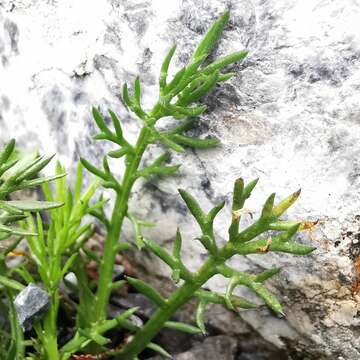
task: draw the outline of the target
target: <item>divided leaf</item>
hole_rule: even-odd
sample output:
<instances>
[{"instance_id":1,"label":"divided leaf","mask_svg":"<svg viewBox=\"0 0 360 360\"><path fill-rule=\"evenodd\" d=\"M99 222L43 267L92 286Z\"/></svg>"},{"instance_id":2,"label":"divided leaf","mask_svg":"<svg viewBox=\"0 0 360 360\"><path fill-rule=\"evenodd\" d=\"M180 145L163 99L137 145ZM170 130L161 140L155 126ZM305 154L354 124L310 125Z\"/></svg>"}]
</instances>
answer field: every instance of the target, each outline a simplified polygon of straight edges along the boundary
<instances>
[{"instance_id":1,"label":"divided leaf","mask_svg":"<svg viewBox=\"0 0 360 360\"><path fill-rule=\"evenodd\" d=\"M299 190L292 194L288 197L281 201L278 205L274 206L273 212L274 216L278 217L282 215L288 208L294 204L300 195L301 193L301 189L299 189Z\"/></svg>"},{"instance_id":2,"label":"divided leaf","mask_svg":"<svg viewBox=\"0 0 360 360\"><path fill-rule=\"evenodd\" d=\"M54 209L62 206L64 204L60 202L39 201L33 200L11 200L9 201L0 201L0 208L3 208L8 211L14 211L14 212L22 214L23 211L33 212L37 212L41 211Z\"/></svg>"},{"instance_id":3,"label":"divided leaf","mask_svg":"<svg viewBox=\"0 0 360 360\"><path fill-rule=\"evenodd\" d=\"M180 322L168 321L166 323L165 321L164 327L171 329L177 330L185 333L192 334L198 334L202 332L203 331L199 328L185 323Z\"/></svg>"},{"instance_id":4,"label":"divided leaf","mask_svg":"<svg viewBox=\"0 0 360 360\"><path fill-rule=\"evenodd\" d=\"M160 293L151 286L147 284L141 280L127 276L126 278L129 284L135 288L138 291L147 297L156 304L161 307L165 305L166 304L166 300L160 295Z\"/></svg>"},{"instance_id":5,"label":"divided leaf","mask_svg":"<svg viewBox=\"0 0 360 360\"><path fill-rule=\"evenodd\" d=\"M221 35L230 18L230 12L226 11L210 28L207 32L203 39L198 46L193 55L192 58L195 59L205 55L208 56Z\"/></svg>"},{"instance_id":6,"label":"divided leaf","mask_svg":"<svg viewBox=\"0 0 360 360\"><path fill-rule=\"evenodd\" d=\"M202 210L200 206L194 197L189 193L182 189L178 189L179 192L182 198L186 204L191 213L201 227L205 225L207 222L207 216Z\"/></svg>"},{"instance_id":7,"label":"divided leaf","mask_svg":"<svg viewBox=\"0 0 360 360\"><path fill-rule=\"evenodd\" d=\"M272 193L268 198L264 204L261 216L262 219L267 220L273 216L273 208L275 196L275 193Z\"/></svg>"},{"instance_id":8,"label":"divided leaf","mask_svg":"<svg viewBox=\"0 0 360 360\"><path fill-rule=\"evenodd\" d=\"M168 52L162 64L160 72L159 84L160 86L160 91L163 91L167 84L167 77L169 66L169 65L174 54L176 49L176 45L173 45Z\"/></svg>"},{"instance_id":9,"label":"divided leaf","mask_svg":"<svg viewBox=\"0 0 360 360\"><path fill-rule=\"evenodd\" d=\"M9 159L15 148L15 141L16 140L12 139L4 146L4 148L0 154L0 169Z\"/></svg>"}]
</instances>

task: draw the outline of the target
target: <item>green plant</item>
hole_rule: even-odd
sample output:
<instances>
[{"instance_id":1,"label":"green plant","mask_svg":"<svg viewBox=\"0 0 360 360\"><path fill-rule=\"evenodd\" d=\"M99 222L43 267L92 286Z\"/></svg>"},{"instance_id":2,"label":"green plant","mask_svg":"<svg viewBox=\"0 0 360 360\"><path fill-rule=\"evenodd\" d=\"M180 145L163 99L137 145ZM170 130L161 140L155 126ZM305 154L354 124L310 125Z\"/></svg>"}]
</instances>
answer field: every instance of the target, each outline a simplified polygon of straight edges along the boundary
<instances>
[{"instance_id":1,"label":"green plant","mask_svg":"<svg viewBox=\"0 0 360 360\"><path fill-rule=\"evenodd\" d=\"M205 335L206 332L203 317L206 306L210 303L218 303L226 305L229 309L242 308L249 309L258 307L247 300L233 295L235 288L240 285L248 287L265 302L268 307L278 314L282 314L282 306L275 296L267 290L263 283L268 279L279 272L280 268L272 268L256 275L238 271L226 265L226 261L236 255L261 254L271 252L282 252L300 255L310 254L315 248L290 241L302 226L301 222L280 220L281 215L295 202L301 192L296 192L274 206L275 194L271 194L264 204L261 214L258 220L248 227L239 231L240 216L245 201L250 195L258 180L250 182L246 187L242 179L235 181L233 196L232 219L228 232L229 236L227 243L221 249L217 246L213 228L215 217L224 206L224 202L217 205L207 213L203 211L198 203L190 194L183 190L179 190L182 198L201 229L200 241L208 253L208 259L195 274L190 272L181 261L181 233L177 232L172 255L156 243L147 239L143 239L146 247L173 269L173 276L176 280L183 279L183 284L172 294L166 300L154 289L140 280L129 278L129 282L136 288L159 306L157 310L143 328L138 330L132 341L124 349L119 355L119 359L132 359L143 350L148 342L152 339L178 308L194 297L199 299L196 320L198 326ZM220 294L207 291L200 287L217 273L229 279L226 294ZM268 236L267 231L276 231L276 235Z\"/></svg>"},{"instance_id":2,"label":"green plant","mask_svg":"<svg viewBox=\"0 0 360 360\"><path fill-rule=\"evenodd\" d=\"M175 173L179 167L165 165L170 156L165 153L155 160L151 165L141 168L141 160L149 144L159 143L172 150L182 152L185 146L200 148L209 148L218 144L218 139L202 139L189 137L185 134L196 122L195 118L206 110L206 105L192 106L220 82L230 79L235 73L220 73L222 69L247 56L247 51L240 51L206 64L206 60L220 36L229 19L229 13L225 12L211 27L185 67L178 71L170 82L167 81L168 68L175 51L175 45L170 49L162 65L159 80L160 93L158 102L148 113L141 107L141 91L140 78L135 78L134 93L130 96L126 83L123 88L123 99L128 108L142 121L142 127L134 146L124 138L119 120L113 112L108 111L114 127L114 131L109 128L106 121L97 109L93 108L93 116L100 130L99 134L95 136L95 140L106 140L116 144L119 148L108 153L109 157L125 159L125 171L121 181L112 173L105 155L102 169L90 164L86 159L81 159L82 164L92 173L101 179L103 187L114 189L116 196L111 218L107 220L102 214L97 216L105 225L107 229L103 258L100 264L100 275L96 294L89 308L94 310L94 317L88 317L87 329L94 329L94 324L101 324L105 321L109 298L112 290L112 276L115 257L119 249L118 241L124 219L128 217L134 224L138 248L145 246L167 263L172 268L174 280L183 280L183 284L166 300L154 289L140 280L132 278L127 279L130 284L151 299L159 308L141 330L127 321L122 321L120 325L135 333L133 340L122 349L116 357L123 359L133 359L146 347L161 328L169 325L168 321L175 311L192 297L197 296L200 300L197 319L199 330L184 324L175 324L177 328L189 331L205 331L201 317L208 302L224 303L232 309L236 306L250 308L255 305L245 300L232 296L232 292L237 285L246 285L258 295L277 313L281 312L281 306L274 296L262 284L265 280L280 270L272 269L258 275L241 273L225 265L226 260L237 254L246 254L271 251L280 251L298 254L307 254L314 249L288 241L299 229L299 222L280 222L279 217L297 198L298 192L274 207L274 193L266 202L260 219L247 229L239 232L240 211L246 199L255 185L256 180L245 187L241 179L235 185L232 223L229 230L229 241L222 249L217 247L213 230L213 221L225 203L218 205L206 215L192 196L181 189L180 194L201 228L202 233L200 240L209 253L209 258L197 273L191 273L181 261L181 234L177 233L173 254L171 255L153 241L143 238L141 234L141 224L128 210L128 204L133 186L137 179L154 175L169 175ZM231 278L227 295L215 294L201 289L202 285L216 273ZM155 126L160 118L171 116L179 121L184 120L170 130L160 130ZM280 235L276 235L270 240L256 237L270 230L284 230ZM106 342L102 337L96 341L94 334L101 335L98 331L87 337L103 346ZM76 351L75 340L72 340L72 351ZM168 355L165 350L157 348L164 355Z\"/></svg>"},{"instance_id":3,"label":"green plant","mask_svg":"<svg viewBox=\"0 0 360 360\"><path fill-rule=\"evenodd\" d=\"M8 306L11 331L11 337L6 339L4 333L4 338L1 342L6 346L6 354L3 358L10 359L22 359L24 355L25 350L21 328L18 323L13 303L14 291L21 290L23 286L19 283L12 279L13 273L24 274L25 268L23 263L18 266L9 269L6 263L6 258L13 253L22 239L37 235L32 230L22 228L20 222L29 218L29 213L38 213L42 211L57 208L63 204L60 202L49 201L19 200L10 200L9 197L12 193L22 190L27 190L60 178L64 176L63 172L51 177L38 177L38 173L51 161L52 156L48 157L40 156L36 153L32 153L26 156L19 155L15 150L15 140L11 140L8 144L5 145L0 154L0 238L1 244L5 244L0 247L0 289L7 300L3 305Z\"/></svg>"},{"instance_id":4,"label":"green plant","mask_svg":"<svg viewBox=\"0 0 360 360\"><path fill-rule=\"evenodd\" d=\"M229 18L227 11L210 29L203 40L195 51L187 66L178 71L170 82L167 81L168 68L175 51L175 45L170 49L162 65L159 80L160 92L158 101L149 113L142 109L141 102L141 88L139 76L135 80L133 97L129 95L127 84L123 88L123 99L128 108L142 121L142 127L134 146L124 138L119 120L113 112L109 112L115 131L110 130L101 114L94 107L93 112L94 118L101 132L95 136L95 140L106 140L116 144L120 148L108 153L108 157L117 158L125 157L125 170L122 180L118 181L111 171L105 155L102 170L82 158L81 161L85 168L102 180L103 186L114 189L116 196L111 219L105 222L108 230L103 256L104 260L100 265L100 275L96 297L95 312L97 321L105 320L108 301L111 291L110 283L122 225L125 217L129 217L137 226L136 220L128 212L128 203L133 186L137 179L154 175L169 175L175 173L180 166L167 166L166 162L169 158L168 152L163 154L147 167L139 169L140 164L144 153L150 144L161 143L166 147L178 152L184 151L183 145L198 148L209 148L218 144L218 139L201 139L187 136L183 134L192 127L195 121L193 117L198 116L205 111L206 106L190 106L210 91L217 83L227 80L232 77L235 73L219 73L222 69L231 64L244 58L248 52L241 51L219 59L207 65L203 65L220 35ZM170 130L165 131L159 130L155 126L160 118L171 116L179 120L188 118ZM140 236L137 245L142 245Z\"/></svg>"},{"instance_id":5,"label":"green plant","mask_svg":"<svg viewBox=\"0 0 360 360\"><path fill-rule=\"evenodd\" d=\"M168 82L167 75L170 63L175 51L175 45L171 48L162 64L159 81L160 91L158 101L149 112L141 107L141 87L139 78L135 79L133 96L125 84L123 88L123 102L143 123L134 145L124 138L119 118L109 110L113 130L97 109L93 108L93 115L100 132L94 139L110 141L118 147L103 158L102 167L98 167L83 159L79 165L74 189L67 185L64 168L58 163L55 176L38 178L36 174L47 165L51 158L43 158L33 155L17 162L10 159L15 143L10 142L0 156L0 239L18 236L4 251L0 260L0 282L6 290L10 314L12 338L6 359L30 359L67 360L77 353L90 353L128 360L135 359L147 347L167 357L171 356L152 340L163 326L191 333L206 333L203 316L209 303L220 303L233 310L238 308L251 309L258 305L232 294L237 286L247 286L276 313L281 314L283 309L275 296L266 289L264 282L280 271L276 267L257 274L240 272L227 265L227 260L237 255L262 254L272 251L303 255L310 253L314 248L291 241L292 237L302 228L301 222L279 219L300 195L298 191L274 206L275 193L267 199L258 220L244 229L240 229L240 220L244 204L256 185L257 179L246 185L240 178L234 184L232 212L228 241L221 248L217 244L214 231L214 220L224 206L224 201L206 213L187 191L180 190L180 194L202 231L198 238L208 253L208 258L196 272L190 271L182 261L182 237L179 229L176 234L173 251L169 252L155 242L142 236L142 227L152 225L138 218L129 211L129 203L134 184L138 179L174 174L180 166L166 164L171 159L167 151L148 165L143 165L142 158L149 146L158 143L173 151L182 152L184 147L211 148L218 144L217 138L204 139L188 136L187 132L196 124L196 118L206 110L206 105L194 105L220 82L230 79L236 73L220 71L247 56L247 51L240 51L208 63L206 61L229 19L227 11L211 27L187 64ZM170 266L174 281L181 284L168 298L164 298L155 288L138 279L127 277L127 282L157 305L157 310L141 329L128 319L138 308L133 308L112 319L107 319L109 299L113 290L122 286L125 282L112 280L116 254L129 248L128 243L118 243L125 217L134 225L135 243L139 249L146 248ZM20 291L28 284L41 281L50 298L50 308L43 318L33 324L36 337L24 341L13 304L13 293ZM70 270L76 274L78 300L72 338L61 347L58 343L58 316L60 304L59 284ZM29 261L36 265L36 270L29 271L26 262L11 270L6 267L5 257L16 248L21 238L26 238L30 252ZM94 234L94 227L83 218L90 214L99 220L106 230L103 254L93 253L85 243ZM199 300L196 318L197 326L171 321L174 312L193 297ZM12 191L41 185L46 201L11 201L6 198ZM115 348L107 346L111 341L107 336L107 331L118 326L133 334L130 341ZM230 279L226 294L216 293L203 289L203 285L217 273ZM102 195L95 201L89 202L100 185L115 192L115 200L110 219L103 210L106 202ZM112 172L107 157L124 159L125 170L121 180ZM90 281L85 266L91 260L99 265L99 278L97 284ZM83 167L99 178L83 192ZM157 126L159 119L170 116L179 122L171 128L163 130ZM47 219L42 219L38 212L51 209ZM57 180L52 189L48 182ZM13 222L19 222L18 227L8 225Z\"/></svg>"},{"instance_id":6,"label":"green plant","mask_svg":"<svg viewBox=\"0 0 360 360\"><path fill-rule=\"evenodd\" d=\"M84 248L87 241L94 233L94 229L91 223L84 223L83 219L85 215L89 214L103 206L104 202L102 198L90 205L89 202L98 187L98 182L92 183L84 192L82 191L83 173L81 164L79 164L74 190L67 186L65 169L58 163L56 169L56 175L49 179L57 181L53 190L48 182L49 178L40 178L35 181L42 185L43 193L47 201L43 202L30 202L32 206L31 211L42 209L54 209L48 215L48 221L43 221L38 213L34 219L29 213L24 215L26 222L21 225L28 230L19 229L18 231L26 236L28 246L31 254L30 259L36 266L36 271L29 272L25 264L21 264L18 268L14 269L22 279L22 283L7 277L3 277L3 284L14 290L20 291L24 289L23 283L27 284L41 282L50 298L49 310L41 320L33 324L37 337L26 343L36 350L36 354L27 356L29 358L59 360L62 356L57 343L58 335L57 322L60 298L59 286L65 275L73 267L74 263L81 256L79 251ZM14 338L19 346L20 342L21 331ZM18 355L17 359L22 359L22 356ZM31 210L27 205L25 210ZM23 204L29 204L26 200ZM24 348L21 353L25 353Z\"/></svg>"},{"instance_id":7,"label":"green plant","mask_svg":"<svg viewBox=\"0 0 360 360\"><path fill-rule=\"evenodd\" d=\"M85 243L94 233L93 225L83 221L84 216L103 204L102 199L90 205L89 202L98 187L97 183L92 183L82 194L82 168L81 163L78 168L75 188L73 192L66 182L66 176L56 181L55 190L51 189L48 183L43 184L44 197L49 201L63 202L63 206L51 212L49 222L45 224L46 230L39 215L36 219L36 223L30 216L28 220L28 228L33 230L37 235L28 237L28 243L31 253L36 259L38 272L45 289L50 296L50 306L49 310L42 320L34 326L38 339L38 356L48 359L57 360L61 357L57 341L57 320L60 300L59 285L68 271L72 268L74 263L79 257L79 250L84 247ZM64 168L58 162L56 172L61 175L65 172ZM35 282L30 273L23 279L31 283Z\"/></svg>"}]
</instances>

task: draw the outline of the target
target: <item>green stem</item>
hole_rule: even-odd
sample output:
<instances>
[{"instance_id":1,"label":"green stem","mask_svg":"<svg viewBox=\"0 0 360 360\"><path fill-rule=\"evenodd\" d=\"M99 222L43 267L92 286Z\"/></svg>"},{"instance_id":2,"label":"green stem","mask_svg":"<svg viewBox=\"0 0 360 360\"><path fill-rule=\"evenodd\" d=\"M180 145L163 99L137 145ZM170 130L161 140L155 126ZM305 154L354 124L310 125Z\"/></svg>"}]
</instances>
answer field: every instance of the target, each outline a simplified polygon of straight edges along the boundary
<instances>
[{"instance_id":1,"label":"green stem","mask_svg":"<svg viewBox=\"0 0 360 360\"><path fill-rule=\"evenodd\" d=\"M19 325L14 304L13 303L13 295L11 290L7 288L6 293L9 303L9 317L11 329L11 337L12 337L9 349L8 350L8 356L12 355L15 360L23 360L25 357L25 350L23 334L22 330Z\"/></svg>"},{"instance_id":2,"label":"green stem","mask_svg":"<svg viewBox=\"0 0 360 360\"><path fill-rule=\"evenodd\" d=\"M56 336L50 335L46 335L46 338L44 346L45 347L46 357L49 360L59 360L60 358L60 356L58 350L57 340Z\"/></svg>"},{"instance_id":3,"label":"green stem","mask_svg":"<svg viewBox=\"0 0 360 360\"><path fill-rule=\"evenodd\" d=\"M51 296L51 302L50 309L46 315L43 322L44 330L44 335L43 339L44 339L43 343L46 355L46 359L51 360L59 360L60 356L58 348L57 337L57 318L59 303L59 295L57 290Z\"/></svg>"},{"instance_id":4,"label":"green stem","mask_svg":"<svg viewBox=\"0 0 360 360\"><path fill-rule=\"evenodd\" d=\"M117 359L128 360L133 359L145 349L148 344L156 335L177 310L194 296L194 293L207 281L216 274L217 270L216 268L219 263L219 258L211 256L200 269L194 277L194 281L187 281L172 294L167 300L167 304L157 310L141 330L138 331L133 339L118 356Z\"/></svg>"},{"instance_id":5,"label":"green stem","mask_svg":"<svg viewBox=\"0 0 360 360\"><path fill-rule=\"evenodd\" d=\"M14 298L13 291L10 287L5 289L5 294L7 298L8 302L8 315L10 324L11 334L11 341L7 350L7 355L9 359L11 355L16 360L23 360L25 357L25 350L23 332L19 324L14 303ZM0 274L6 275L7 271L8 270L4 259L1 253L0 262Z\"/></svg>"},{"instance_id":6,"label":"green stem","mask_svg":"<svg viewBox=\"0 0 360 360\"><path fill-rule=\"evenodd\" d=\"M122 227L123 221L127 213L128 203L133 185L136 180L136 173L142 158L144 152L148 144L148 139L150 132L145 125L140 133L134 149L135 153L130 162L126 164L126 168L123 180L121 193L117 193L115 203L112 214L110 228L106 238L104 247L103 260L100 266L100 273L96 299L95 309L96 321L102 321L106 319L108 302L111 293L112 275L114 265L117 252L117 246ZM161 117L161 111L158 103L150 113L148 121L154 123Z\"/></svg>"}]
</instances>

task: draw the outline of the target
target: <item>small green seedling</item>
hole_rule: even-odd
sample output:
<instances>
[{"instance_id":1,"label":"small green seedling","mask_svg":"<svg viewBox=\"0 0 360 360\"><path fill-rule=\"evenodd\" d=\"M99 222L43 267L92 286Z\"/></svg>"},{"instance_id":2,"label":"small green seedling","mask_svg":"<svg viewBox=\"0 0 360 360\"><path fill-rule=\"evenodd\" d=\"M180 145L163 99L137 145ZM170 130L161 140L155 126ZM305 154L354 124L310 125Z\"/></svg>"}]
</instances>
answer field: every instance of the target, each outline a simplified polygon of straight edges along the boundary
<instances>
[{"instance_id":1,"label":"small green seedling","mask_svg":"<svg viewBox=\"0 0 360 360\"><path fill-rule=\"evenodd\" d=\"M11 200L8 199L10 195L20 190L28 190L61 178L66 175L63 173L58 173L57 175L48 177L39 177L38 174L51 160L53 156L48 157L40 156L36 153L32 153L25 156L20 156L15 149L15 140L11 140L8 144L6 144L0 153L0 270L0 291L5 294L6 302L9 312L9 318L11 330L11 335L8 339L0 340L6 347L5 354L5 359L23 359L25 354L25 349L22 331L18 323L15 308L13 304L14 293L23 289L23 285L13 279L13 273L24 274L26 270L23 264L9 269L6 263L7 257L13 253L22 239L37 236L37 233L32 229L24 229L20 223L31 218L30 213L39 213L43 211L58 208L64 204L58 201ZM38 250L37 244L33 244L36 256Z\"/></svg>"}]
</instances>

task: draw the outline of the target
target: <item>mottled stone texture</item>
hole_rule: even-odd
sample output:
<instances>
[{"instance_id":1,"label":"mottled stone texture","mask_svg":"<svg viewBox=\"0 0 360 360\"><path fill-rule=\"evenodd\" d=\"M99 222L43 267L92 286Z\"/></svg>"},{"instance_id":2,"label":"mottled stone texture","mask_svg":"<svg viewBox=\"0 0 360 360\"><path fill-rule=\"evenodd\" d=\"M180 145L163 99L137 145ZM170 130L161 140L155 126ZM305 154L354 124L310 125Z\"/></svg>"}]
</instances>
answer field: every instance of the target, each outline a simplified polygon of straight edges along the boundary
<instances>
[{"instance_id":1,"label":"mottled stone texture","mask_svg":"<svg viewBox=\"0 0 360 360\"><path fill-rule=\"evenodd\" d=\"M216 360L220 359L225 360L233 360L236 353L236 342L234 339L227 337L223 335L219 335L221 336L210 337L204 341L204 343L198 345L193 347L188 351L178 354L173 357L174 360ZM148 360L160 360L164 358L159 355Z\"/></svg>"},{"instance_id":2,"label":"mottled stone texture","mask_svg":"<svg viewBox=\"0 0 360 360\"><path fill-rule=\"evenodd\" d=\"M50 304L50 299L48 294L43 289L38 286L34 284L30 284L20 292L16 297L14 303L16 311L20 326L25 330L30 330L33 323L42 318L49 308Z\"/></svg>"},{"instance_id":3,"label":"mottled stone texture","mask_svg":"<svg viewBox=\"0 0 360 360\"><path fill-rule=\"evenodd\" d=\"M260 177L260 183L247 208L257 210L269 193L275 190L280 198L301 187L304 194L288 215L302 219L324 220L310 239L304 235L303 241L318 246L314 254L306 258L271 254L234 259L233 264L243 270L258 271L272 265L283 266L283 273L269 285L284 301L287 318L278 319L265 310L240 313L241 317L265 339L278 347L290 348L295 358L328 359L360 359L359 297L352 291L356 282L355 263L360 250L360 62L359 1L297 0L166 1L108 0L89 1L81 0L1 0L0 5L0 111L1 141L15 136L24 148L38 147L47 153L56 152L66 165L73 168L80 154L97 162L108 147L90 140L94 129L89 110L92 104L105 109L109 107L118 112L131 139L138 128L137 122L125 110L119 98L120 85L125 81L132 82L139 72L146 89L143 103L149 106L156 98L158 69L164 54L174 41L180 50L175 58L177 68L184 63L208 26L226 8L231 8L231 21L215 53L222 54L245 48L250 50L249 59L234 68L238 75L212 92L205 101L211 110L200 120L198 132L218 136L223 142L219 148L209 151L190 151L172 158L183 165L181 174L165 180L152 180L138 190L132 204L138 213L159 222L159 226L148 235L169 247L178 224L183 230L185 241L184 259L191 268L196 268L204 258L204 252L195 240L197 229L176 192L177 186L189 189L207 208L224 197L227 201L227 210L217 224L218 242L225 242L232 181L239 176L249 179ZM152 258L142 257L150 272L159 273L167 270ZM220 290L227 286L222 278L216 278L208 284L211 288Z\"/></svg>"}]
</instances>

